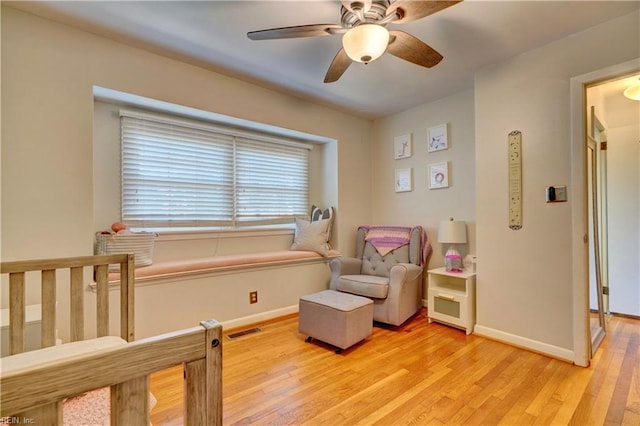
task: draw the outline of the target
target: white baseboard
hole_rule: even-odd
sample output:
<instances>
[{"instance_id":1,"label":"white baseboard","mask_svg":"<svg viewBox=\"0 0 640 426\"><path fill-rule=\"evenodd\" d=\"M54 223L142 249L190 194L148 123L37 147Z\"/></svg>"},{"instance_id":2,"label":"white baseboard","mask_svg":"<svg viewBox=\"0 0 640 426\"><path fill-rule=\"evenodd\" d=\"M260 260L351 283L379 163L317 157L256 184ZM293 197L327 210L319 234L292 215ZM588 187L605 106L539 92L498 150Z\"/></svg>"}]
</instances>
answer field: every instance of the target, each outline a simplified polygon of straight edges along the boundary
<instances>
[{"instance_id":1,"label":"white baseboard","mask_svg":"<svg viewBox=\"0 0 640 426\"><path fill-rule=\"evenodd\" d=\"M227 321L222 321L221 324L224 330L232 329L254 324L276 318L292 314L293 313L297 313L299 307L297 304L257 314L234 319Z\"/></svg>"},{"instance_id":2,"label":"white baseboard","mask_svg":"<svg viewBox=\"0 0 640 426\"><path fill-rule=\"evenodd\" d=\"M575 354L574 351L523 337L480 325L475 325L473 334L489 338L523 348L555 358L573 363L575 358Z\"/></svg>"}]
</instances>

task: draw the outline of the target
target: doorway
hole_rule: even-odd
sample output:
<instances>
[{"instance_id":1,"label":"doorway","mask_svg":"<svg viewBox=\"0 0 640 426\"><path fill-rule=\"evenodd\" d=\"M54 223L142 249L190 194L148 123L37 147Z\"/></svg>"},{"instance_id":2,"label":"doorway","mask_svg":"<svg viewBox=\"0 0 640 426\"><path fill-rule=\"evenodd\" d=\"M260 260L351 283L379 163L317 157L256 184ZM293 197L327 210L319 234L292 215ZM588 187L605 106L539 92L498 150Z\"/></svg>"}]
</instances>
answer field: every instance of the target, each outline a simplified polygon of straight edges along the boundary
<instances>
[{"instance_id":1,"label":"doorway","mask_svg":"<svg viewBox=\"0 0 640 426\"><path fill-rule=\"evenodd\" d=\"M599 167L597 171L600 185L598 190L601 197L598 212L601 216L598 224L601 238L601 259L603 287L604 294L603 301L605 312L640 317L640 214L640 101L627 99L622 94L626 88L640 84L640 71L632 75L599 83L587 88L587 104L591 111L590 136L600 137L603 142L598 153Z\"/></svg>"},{"instance_id":2,"label":"doorway","mask_svg":"<svg viewBox=\"0 0 640 426\"><path fill-rule=\"evenodd\" d=\"M626 88L640 83L640 72L586 85L587 159L589 262L589 292L591 357L595 352L607 332L603 314L613 313L640 317L640 219L640 129L640 101L624 98L623 93Z\"/></svg>"},{"instance_id":3,"label":"doorway","mask_svg":"<svg viewBox=\"0 0 640 426\"><path fill-rule=\"evenodd\" d=\"M574 361L577 365L588 366L593 353L604 336L604 329L591 331L591 308L589 288L590 269L594 271L595 253L602 254L600 250L589 253L589 243L594 231L589 232L590 224L598 223L590 215L590 210L597 214L598 210L593 210L594 199L590 199L587 184L592 163L588 157L589 153L587 144L591 121L591 105L587 101L587 88L593 86L606 87L620 81L625 77L640 74L640 57L620 64L611 66L572 78L571 83L572 180L574 187L572 201L573 267ZM612 220L610 205L611 196L612 172L619 172L616 168L612 169L610 162L612 150L607 150L606 186L604 188L609 200L604 204L607 208L605 212L608 217L606 230L609 234L606 239L605 255L608 255L609 267L602 282L602 289L606 288L606 283L612 275L616 261L626 261L625 265L632 263L619 257L621 247L615 240L615 234L609 226ZM595 109L596 114L602 121L608 143L611 143L611 137L617 125L608 123L606 111L610 105L598 104ZM632 262L640 276L639 262L640 256L638 246L633 250L626 250L625 254L636 259ZM604 314L606 300L604 296L597 315ZM640 118L640 109L634 115L636 122L635 133L640 133L637 122ZM625 220L625 222L639 223L638 211L634 220ZM640 293L640 282L630 283ZM633 302L640 307L640 294ZM640 104L626 100L640 108ZM605 324L597 318L596 324ZM640 179L636 173L636 182ZM601 278L605 274L600 270ZM640 138L636 137L636 144ZM625 91L623 87L619 92ZM597 301L597 291L595 297Z\"/></svg>"}]
</instances>

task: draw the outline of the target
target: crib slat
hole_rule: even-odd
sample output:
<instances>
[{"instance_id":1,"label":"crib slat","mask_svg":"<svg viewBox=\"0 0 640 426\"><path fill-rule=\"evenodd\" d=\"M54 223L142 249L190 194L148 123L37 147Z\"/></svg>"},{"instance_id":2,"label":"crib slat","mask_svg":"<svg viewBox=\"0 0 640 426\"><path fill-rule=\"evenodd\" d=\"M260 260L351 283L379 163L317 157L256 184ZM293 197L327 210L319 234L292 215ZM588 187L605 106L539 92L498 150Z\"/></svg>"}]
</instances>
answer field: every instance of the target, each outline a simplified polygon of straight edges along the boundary
<instances>
[{"instance_id":1,"label":"crib slat","mask_svg":"<svg viewBox=\"0 0 640 426\"><path fill-rule=\"evenodd\" d=\"M71 328L70 332L71 342L84 340L84 304L83 281L83 267L72 267L70 270L70 320Z\"/></svg>"},{"instance_id":2,"label":"crib slat","mask_svg":"<svg viewBox=\"0 0 640 426\"><path fill-rule=\"evenodd\" d=\"M96 268L96 285L97 307L97 337L109 336L109 316L108 271L108 265L98 265Z\"/></svg>"},{"instance_id":3,"label":"crib slat","mask_svg":"<svg viewBox=\"0 0 640 426\"><path fill-rule=\"evenodd\" d=\"M11 355L21 353L25 351L25 288L25 273L11 273L9 276L9 298L10 322L9 326L10 346L9 350Z\"/></svg>"},{"instance_id":4,"label":"crib slat","mask_svg":"<svg viewBox=\"0 0 640 426\"><path fill-rule=\"evenodd\" d=\"M146 375L121 383L117 384L111 387L111 413L110 420L112 426L127 425L149 425L149 377Z\"/></svg>"},{"instance_id":5,"label":"crib slat","mask_svg":"<svg viewBox=\"0 0 640 426\"><path fill-rule=\"evenodd\" d=\"M134 300L135 290L135 254L129 254L126 262L120 263L120 297L121 315L120 320L121 334L121 338L127 341L133 341L135 337L134 318L134 308L135 304Z\"/></svg>"},{"instance_id":6,"label":"crib slat","mask_svg":"<svg viewBox=\"0 0 640 426\"><path fill-rule=\"evenodd\" d=\"M184 375L183 395L184 412L183 417L186 426L209 425L206 421L207 416L206 393L206 359L199 359L184 364Z\"/></svg>"},{"instance_id":7,"label":"crib slat","mask_svg":"<svg viewBox=\"0 0 640 426\"><path fill-rule=\"evenodd\" d=\"M43 348L55 345L56 315L56 270L42 270L41 295L42 316L41 319L41 345Z\"/></svg>"}]
</instances>

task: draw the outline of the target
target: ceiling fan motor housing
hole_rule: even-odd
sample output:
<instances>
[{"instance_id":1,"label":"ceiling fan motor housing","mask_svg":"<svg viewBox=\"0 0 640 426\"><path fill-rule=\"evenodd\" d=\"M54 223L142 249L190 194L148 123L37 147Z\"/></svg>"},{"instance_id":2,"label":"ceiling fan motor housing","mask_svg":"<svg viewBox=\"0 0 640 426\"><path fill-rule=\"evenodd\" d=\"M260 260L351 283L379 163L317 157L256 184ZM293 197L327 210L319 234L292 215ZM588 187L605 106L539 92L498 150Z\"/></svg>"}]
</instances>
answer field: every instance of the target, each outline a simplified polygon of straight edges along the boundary
<instances>
[{"instance_id":1,"label":"ceiling fan motor housing","mask_svg":"<svg viewBox=\"0 0 640 426\"><path fill-rule=\"evenodd\" d=\"M385 25L390 21L395 18L395 14L387 18L386 11L390 4L390 0L373 0L369 9L365 11L365 5L361 2L355 2L351 3L351 9L342 6L342 12L341 23L344 28L352 28L361 24L370 23Z\"/></svg>"}]
</instances>

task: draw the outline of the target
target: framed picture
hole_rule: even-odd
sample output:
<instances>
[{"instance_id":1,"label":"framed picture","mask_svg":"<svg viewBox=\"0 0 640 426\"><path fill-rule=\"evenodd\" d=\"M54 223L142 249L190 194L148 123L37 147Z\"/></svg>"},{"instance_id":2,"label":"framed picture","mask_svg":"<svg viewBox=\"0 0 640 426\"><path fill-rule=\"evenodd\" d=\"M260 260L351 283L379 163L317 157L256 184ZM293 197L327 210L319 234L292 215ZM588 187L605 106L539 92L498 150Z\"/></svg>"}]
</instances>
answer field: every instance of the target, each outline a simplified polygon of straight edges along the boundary
<instances>
[{"instance_id":1,"label":"framed picture","mask_svg":"<svg viewBox=\"0 0 640 426\"><path fill-rule=\"evenodd\" d=\"M448 162L443 162L429 165L429 188L432 189L446 188L449 186L448 177Z\"/></svg>"},{"instance_id":2,"label":"framed picture","mask_svg":"<svg viewBox=\"0 0 640 426\"><path fill-rule=\"evenodd\" d=\"M411 167L406 169L395 169L395 192L407 192L413 190L412 173Z\"/></svg>"},{"instance_id":3,"label":"framed picture","mask_svg":"<svg viewBox=\"0 0 640 426\"><path fill-rule=\"evenodd\" d=\"M447 124L442 124L437 126L429 128L428 133L428 152L433 152L443 150L448 148Z\"/></svg>"},{"instance_id":4,"label":"framed picture","mask_svg":"<svg viewBox=\"0 0 640 426\"><path fill-rule=\"evenodd\" d=\"M395 159L407 158L412 156L412 134L405 134L407 135L397 136L394 139L394 147Z\"/></svg>"}]
</instances>

